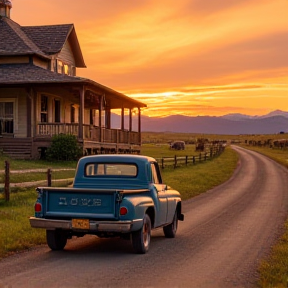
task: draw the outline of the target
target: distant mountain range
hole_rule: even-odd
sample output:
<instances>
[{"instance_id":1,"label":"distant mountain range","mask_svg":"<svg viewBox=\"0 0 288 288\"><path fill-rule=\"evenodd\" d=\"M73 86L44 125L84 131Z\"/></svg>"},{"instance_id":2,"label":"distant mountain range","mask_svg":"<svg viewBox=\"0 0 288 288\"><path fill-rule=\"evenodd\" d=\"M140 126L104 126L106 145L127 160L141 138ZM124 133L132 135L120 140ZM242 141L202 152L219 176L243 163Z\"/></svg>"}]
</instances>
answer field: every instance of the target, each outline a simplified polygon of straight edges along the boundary
<instances>
[{"instance_id":1,"label":"distant mountain range","mask_svg":"<svg viewBox=\"0 0 288 288\"><path fill-rule=\"evenodd\" d=\"M167 132L190 133L233 135L246 134L277 134L281 132L288 133L288 112L277 110L263 116L252 116L241 114L229 114L222 116L214 117L216 116L199 116L195 117L178 115L173 115L161 118L144 116L141 117L142 123L142 131L149 132ZM112 126L119 126L114 128L120 128L120 116L114 114L112 118ZM133 127L137 132L135 122L133 118ZM125 116L125 123L128 124L128 118Z\"/></svg>"},{"instance_id":2,"label":"distant mountain range","mask_svg":"<svg viewBox=\"0 0 288 288\"><path fill-rule=\"evenodd\" d=\"M288 133L288 112L277 110L263 116L252 116L241 114L229 114L217 117L213 116L201 116L193 117L177 115L173 115L161 118L142 116L142 131L153 132L168 132L191 133L234 135L245 134L276 134L282 132Z\"/></svg>"}]
</instances>

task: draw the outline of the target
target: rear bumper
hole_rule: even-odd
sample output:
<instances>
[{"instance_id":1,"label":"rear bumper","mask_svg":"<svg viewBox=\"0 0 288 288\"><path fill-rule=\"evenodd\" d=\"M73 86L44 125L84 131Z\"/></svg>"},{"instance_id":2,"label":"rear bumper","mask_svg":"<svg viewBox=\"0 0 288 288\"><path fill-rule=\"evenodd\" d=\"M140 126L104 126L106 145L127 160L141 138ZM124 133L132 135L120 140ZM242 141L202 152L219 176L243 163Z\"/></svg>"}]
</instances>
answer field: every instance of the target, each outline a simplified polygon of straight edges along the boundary
<instances>
[{"instance_id":1,"label":"rear bumper","mask_svg":"<svg viewBox=\"0 0 288 288\"><path fill-rule=\"evenodd\" d=\"M78 231L89 232L113 232L126 233L134 231L141 229L143 223L143 219L138 219L130 221L97 221L89 220L89 229L73 229L71 220L61 220L47 219L31 217L29 219L31 227L36 228L43 228L49 230L53 230L58 229Z\"/></svg>"}]
</instances>

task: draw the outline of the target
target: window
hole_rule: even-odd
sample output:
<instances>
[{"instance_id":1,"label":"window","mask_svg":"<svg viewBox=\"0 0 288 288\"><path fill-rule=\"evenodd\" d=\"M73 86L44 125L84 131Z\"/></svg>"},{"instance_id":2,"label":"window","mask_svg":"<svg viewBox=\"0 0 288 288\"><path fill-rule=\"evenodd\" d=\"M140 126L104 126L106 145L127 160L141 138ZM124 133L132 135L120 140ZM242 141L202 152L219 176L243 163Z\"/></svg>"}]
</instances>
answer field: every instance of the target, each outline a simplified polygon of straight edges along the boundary
<instances>
[{"instance_id":1,"label":"window","mask_svg":"<svg viewBox=\"0 0 288 288\"><path fill-rule=\"evenodd\" d=\"M60 117L61 112L60 107L60 100L56 100L56 99L54 100L55 104L55 109L54 114L55 112L54 118L56 119L54 119L56 123L60 123L61 121L60 122L61 115Z\"/></svg>"},{"instance_id":2,"label":"window","mask_svg":"<svg viewBox=\"0 0 288 288\"><path fill-rule=\"evenodd\" d=\"M44 95L41 95L41 123L47 123L48 121L48 97Z\"/></svg>"},{"instance_id":3,"label":"window","mask_svg":"<svg viewBox=\"0 0 288 288\"><path fill-rule=\"evenodd\" d=\"M69 75L71 75L69 67L67 64L64 64L63 69L64 67L64 74Z\"/></svg>"},{"instance_id":4,"label":"window","mask_svg":"<svg viewBox=\"0 0 288 288\"><path fill-rule=\"evenodd\" d=\"M13 102L0 102L0 135L4 133L14 133L14 107Z\"/></svg>"},{"instance_id":5,"label":"window","mask_svg":"<svg viewBox=\"0 0 288 288\"><path fill-rule=\"evenodd\" d=\"M137 175L137 166L134 164L111 163L110 163L90 163L86 165L85 171L85 175L88 176L117 176L136 177Z\"/></svg>"},{"instance_id":6,"label":"window","mask_svg":"<svg viewBox=\"0 0 288 288\"><path fill-rule=\"evenodd\" d=\"M71 123L75 123L75 108L72 104L71 107Z\"/></svg>"},{"instance_id":7,"label":"window","mask_svg":"<svg viewBox=\"0 0 288 288\"><path fill-rule=\"evenodd\" d=\"M63 72L63 62L59 60L57 60L57 72L60 74L64 73Z\"/></svg>"},{"instance_id":8,"label":"window","mask_svg":"<svg viewBox=\"0 0 288 288\"><path fill-rule=\"evenodd\" d=\"M151 163L152 179L153 183L156 184L162 184L162 180L159 168L157 163Z\"/></svg>"}]
</instances>

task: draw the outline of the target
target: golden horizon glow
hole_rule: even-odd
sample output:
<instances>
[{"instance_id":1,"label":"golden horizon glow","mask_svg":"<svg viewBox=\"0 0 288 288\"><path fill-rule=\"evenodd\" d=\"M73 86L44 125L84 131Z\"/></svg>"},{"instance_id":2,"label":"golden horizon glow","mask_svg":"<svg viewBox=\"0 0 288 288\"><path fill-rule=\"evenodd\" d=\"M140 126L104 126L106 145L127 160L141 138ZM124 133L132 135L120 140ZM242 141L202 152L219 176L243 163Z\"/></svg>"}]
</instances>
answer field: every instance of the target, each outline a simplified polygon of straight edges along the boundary
<instances>
[{"instance_id":1,"label":"golden horizon glow","mask_svg":"<svg viewBox=\"0 0 288 288\"><path fill-rule=\"evenodd\" d=\"M11 19L22 25L50 25L68 23L74 23L79 42L88 69L77 69L78 76L89 78L147 104L149 108L143 109L142 114L148 116L164 116L175 114L196 116L201 115L219 116L231 113L241 113L251 115L262 115L278 109L288 111L288 37L288 1L280 0L177 0L147 0L143 1L127 0L116 1L112 0L85 0L84 4L74 0L24 0L12 0Z\"/></svg>"}]
</instances>

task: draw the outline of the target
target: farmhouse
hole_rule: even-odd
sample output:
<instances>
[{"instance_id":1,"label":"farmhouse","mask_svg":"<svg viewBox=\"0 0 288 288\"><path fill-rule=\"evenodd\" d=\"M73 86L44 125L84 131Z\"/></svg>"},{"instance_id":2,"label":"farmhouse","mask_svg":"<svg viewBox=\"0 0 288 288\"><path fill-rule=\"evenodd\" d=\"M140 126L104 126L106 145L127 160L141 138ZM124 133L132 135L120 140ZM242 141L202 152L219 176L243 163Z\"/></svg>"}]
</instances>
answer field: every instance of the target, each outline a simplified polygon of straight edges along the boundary
<instances>
[{"instance_id":1,"label":"farmhouse","mask_svg":"<svg viewBox=\"0 0 288 288\"><path fill-rule=\"evenodd\" d=\"M49 146L53 135L62 133L75 135L85 154L112 153L139 153L141 143L141 108L146 107L146 105L112 89L89 79L76 76L76 69L86 67L76 33L74 24L43 26L21 26L10 19L11 2L7 0L0 0L0 150L16 158L38 159ZM111 125L114 110L119 116L119 124L116 128ZM136 113L136 117L131 116Z\"/></svg>"}]
</instances>

